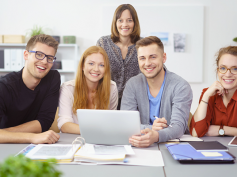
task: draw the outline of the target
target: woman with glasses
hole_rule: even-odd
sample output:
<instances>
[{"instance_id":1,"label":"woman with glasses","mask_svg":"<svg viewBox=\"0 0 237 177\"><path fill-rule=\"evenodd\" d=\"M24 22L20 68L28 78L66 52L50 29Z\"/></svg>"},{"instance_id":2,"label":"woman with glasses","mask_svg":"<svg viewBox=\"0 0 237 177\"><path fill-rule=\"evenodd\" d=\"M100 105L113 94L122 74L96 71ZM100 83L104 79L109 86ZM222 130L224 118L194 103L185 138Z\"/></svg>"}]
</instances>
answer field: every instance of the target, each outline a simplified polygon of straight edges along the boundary
<instances>
[{"instance_id":1,"label":"woman with glasses","mask_svg":"<svg viewBox=\"0 0 237 177\"><path fill-rule=\"evenodd\" d=\"M118 89L119 101L117 110L120 109L121 100L123 91L126 83L131 77L136 76L140 72L138 64L137 56L137 52L135 47L135 43L140 39L140 27L138 17L136 11L132 5L128 4L122 4L115 10L112 23L111 30L111 35L101 37L97 42L97 46L104 48L108 55L110 61L111 73L112 80L116 82Z\"/></svg>"},{"instance_id":2,"label":"woman with glasses","mask_svg":"<svg viewBox=\"0 0 237 177\"><path fill-rule=\"evenodd\" d=\"M216 81L208 88L204 88L199 101L199 105L195 113L192 118L190 126L190 133L194 136L201 137L205 135L210 136L222 136L226 135L231 136L237 136L237 100L237 46L230 46L225 48L221 48L217 54L216 62L217 68L218 81Z\"/></svg>"},{"instance_id":3,"label":"woman with glasses","mask_svg":"<svg viewBox=\"0 0 237 177\"><path fill-rule=\"evenodd\" d=\"M59 105L59 111L58 126L61 132L67 133L71 133L80 134L80 129L78 123L78 119L76 113L77 109L108 109L113 110L117 108L118 97L118 93L116 83L111 80L109 60L107 55L103 48L96 46L92 46L85 51L82 56L79 63L77 73L76 79L63 83L60 90Z\"/></svg>"}]
</instances>

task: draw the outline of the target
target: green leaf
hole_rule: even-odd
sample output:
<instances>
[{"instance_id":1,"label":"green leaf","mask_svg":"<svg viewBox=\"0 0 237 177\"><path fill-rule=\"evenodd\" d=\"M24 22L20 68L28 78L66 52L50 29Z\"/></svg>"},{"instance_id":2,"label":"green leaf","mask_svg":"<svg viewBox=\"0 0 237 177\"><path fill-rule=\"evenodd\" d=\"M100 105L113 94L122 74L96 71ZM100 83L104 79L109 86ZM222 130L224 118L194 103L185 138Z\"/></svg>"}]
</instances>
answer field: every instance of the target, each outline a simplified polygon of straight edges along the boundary
<instances>
[{"instance_id":1,"label":"green leaf","mask_svg":"<svg viewBox=\"0 0 237 177\"><path fill-rule=\"evenodd\" d=\"M1 164L0 165L0 176L3 177L28 177L26 176L35 177L43 177L41 176L50 177L59 177L63 174L55 168L56 164L56 159L50 159L45 161L47 162L34 161L28 158L23 155L19 155L15 157L14 156L10 156Z\"/></svg>"}]
</instances>

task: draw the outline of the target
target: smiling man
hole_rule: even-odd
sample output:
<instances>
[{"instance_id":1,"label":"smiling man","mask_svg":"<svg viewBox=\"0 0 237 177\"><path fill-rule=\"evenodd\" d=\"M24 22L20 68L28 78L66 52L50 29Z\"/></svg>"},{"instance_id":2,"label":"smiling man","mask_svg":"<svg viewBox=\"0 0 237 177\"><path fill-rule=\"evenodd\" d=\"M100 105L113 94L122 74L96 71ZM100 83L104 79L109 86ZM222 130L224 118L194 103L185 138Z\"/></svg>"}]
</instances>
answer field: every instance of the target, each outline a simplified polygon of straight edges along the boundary
<instances>
[{"instance_id":1,"label":"smiling man","mask_svg":"<svg viewBox=\"0 0 237 177\"><path fill-rule=\"evenodd\" d=\"M57 70L50 70L53 64L56 59L55 55L58 47L58 42L48 35L41 34L32 37L27 44L26 49L24 52L25 66L21 71L10 73L0 79L0 143L50 143L48 144L54 143L59 140L59 135L49 129L54 120L55 114L57 108L60 84L60 76Z\"/></svg>"},{"instance_id":2,"label":"smiling man","mask_svg":"<svg viewBox=\"0 0 237 177\"><path fill-rule=\"evenodd\" d=\"M136 43L136 47L138 55L138 59L139 67L142 73L130 79L126 84L123 94L121 108L123 110L138 110L140 113L141 124L142 136L132 136L129 140L132 145L139 147L147 147L156 142L164 142L172 139L181 137L187 129L187 123L192 100L192 91L190 85L182 78L174 73L168 71L164 65L167 59L163 44L160 39L154 36L150 36L140 40Z\"/></svg>"}]
</instances>

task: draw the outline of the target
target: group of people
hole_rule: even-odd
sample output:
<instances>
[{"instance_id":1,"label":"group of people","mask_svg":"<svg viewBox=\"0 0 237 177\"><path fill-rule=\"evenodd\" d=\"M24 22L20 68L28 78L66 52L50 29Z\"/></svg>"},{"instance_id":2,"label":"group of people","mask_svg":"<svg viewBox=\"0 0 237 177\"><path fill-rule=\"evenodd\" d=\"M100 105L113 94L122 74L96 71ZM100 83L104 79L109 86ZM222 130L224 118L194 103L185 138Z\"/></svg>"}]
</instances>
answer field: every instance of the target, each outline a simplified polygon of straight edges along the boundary
<instances>
[{"instance_id":1,"label":"group of people","mask_svg":"<svg viewBox=\"0 0 237 177\"><path fill-rule=\"evenodd\" d=\"M233 136L237 135L237 121L234 117L237 113L237 74L237 46L222 47L217 54L216 62L218 79L208 88L204 89L201 95L198 107L191 120L190 128L187 126L193 94L189 83L179 76L172 72L164 65L167 59L163 44L159 38L152 36L141 38L139 21L136 11L131 4L122 4L115 10L111 30L111 35L101 37L95 46L89 47L82 55L79 63L75 80L67 81L60 86L60 75L57 70L50 70L56 58L58 43L51 36L42 34L32 37L28 42L24 52L25 66L21 71L9 73L0 79L0 143L55 143L60 139L60 135L49 129L54 121L56 110L59 109L58 127L62 133L69 133L80 134L80 128L75 110L83 109L138 110L140 114L141 126L141 136L135 135L128 140L132 145L138 147L147 147L156 142L163 142L180 137L185 133L189 132L194 136L222 136L226 135Z\"/></svg>"}]
</instances>

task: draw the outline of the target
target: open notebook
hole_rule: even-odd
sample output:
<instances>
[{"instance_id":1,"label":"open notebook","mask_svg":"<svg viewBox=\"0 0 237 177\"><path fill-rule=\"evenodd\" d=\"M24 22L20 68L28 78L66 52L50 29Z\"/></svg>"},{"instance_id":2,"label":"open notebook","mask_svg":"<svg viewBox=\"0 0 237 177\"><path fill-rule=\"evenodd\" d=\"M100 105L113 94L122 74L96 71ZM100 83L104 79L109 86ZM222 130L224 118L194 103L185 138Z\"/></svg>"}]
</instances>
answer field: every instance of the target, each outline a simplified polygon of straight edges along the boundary
<instances>
[{"instance_id":1,"label":"open notebook","mask_svg":"<svg viewBox=\"0 0 237 177\"><path fill-rule=\"evenodd\" d=\"M50 158L54 158L56 159L58 163L65 163L73 161L74 156L75 152L79 149L81 145L79 144L75 145L74 147L70 144L42 144L34 145L36 144L31 144L25 148L19 153L16 155L22 154L29 158L33 160L42 161L44 161Z\"/></svg>"},{"instance_id":2,"label":"open notebook","mask_svg":"<svg viewBox=\"0 0 237 177\"><path fill-rule=\"evenodd\" d=\"M16 156L20 154L22 154L29 158L33 160L42 161L44 161L50 158L54 158L56 159L58 163L68 163L74 160L74 155L78 149L84 145L85 143L84 139L81 137L79 137L75 140L74 140L72 144L41 144L35 145L37 144L31 144L29 145L18 153Z\"/></svg>"}]
</instances>

